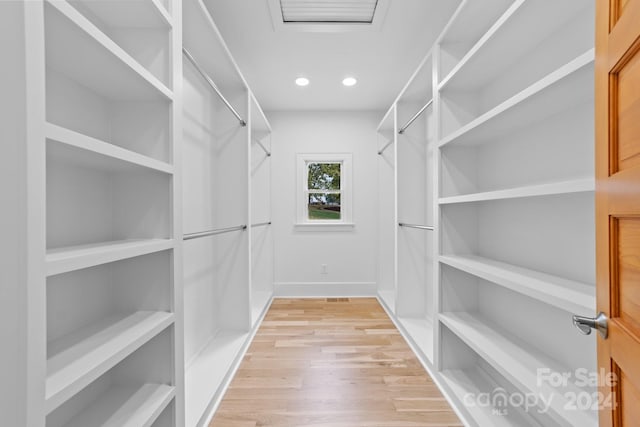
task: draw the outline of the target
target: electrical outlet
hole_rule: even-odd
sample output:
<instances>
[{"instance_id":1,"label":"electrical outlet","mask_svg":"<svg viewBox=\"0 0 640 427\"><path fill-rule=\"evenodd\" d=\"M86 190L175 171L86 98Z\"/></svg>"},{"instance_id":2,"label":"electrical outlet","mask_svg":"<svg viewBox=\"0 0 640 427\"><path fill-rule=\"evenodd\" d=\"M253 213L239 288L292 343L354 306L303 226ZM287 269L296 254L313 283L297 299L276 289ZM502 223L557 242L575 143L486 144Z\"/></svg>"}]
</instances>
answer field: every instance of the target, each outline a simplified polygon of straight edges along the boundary
<instances>
[{"instance_id":1,"label":"electrical outlet","mask_svg":"<svg viewBox=\"0 0 640 427\"><path fill-rule=\"evenodd\" d=\"M321 264L320 274L328 274L328 265L326 264Z\"/></svg>"}]
</instances>

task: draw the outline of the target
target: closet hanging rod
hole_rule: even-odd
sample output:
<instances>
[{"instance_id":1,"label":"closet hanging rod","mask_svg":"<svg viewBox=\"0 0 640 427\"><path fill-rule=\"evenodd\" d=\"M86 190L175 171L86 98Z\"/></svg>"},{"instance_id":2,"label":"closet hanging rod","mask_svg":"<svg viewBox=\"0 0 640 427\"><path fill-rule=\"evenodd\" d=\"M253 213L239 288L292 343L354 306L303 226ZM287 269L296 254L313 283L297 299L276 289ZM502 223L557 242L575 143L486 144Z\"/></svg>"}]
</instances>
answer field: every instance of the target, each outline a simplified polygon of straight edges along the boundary
<instances>
[{"instance_id":1,"label":"closet hanging rod","mask_svg":"<svg viewBox=\"0 0 640 427\"><path fill-rule=\"evenodd\" d=\"M378 151L378 155L381 155L386 149L387 148L393 143L393 139L386 144Z\"/></svg>"},{"instance_id":2,"label":"closet hanging rod","mask_svg":"<svg viewBox=\"0 0 640 427\"><path fill-rule=\"evenodd\" d=\"M271 225L271 221L267 222L257 223L251 225L252 228L264 226Z\"/></svg>"},{"instance_id":3,"label":"closet hanging rod","mask_svg":"<svg viewBox=\"0 0 640 427\"><path fill-rule=\"evenodd\" d=\"M198 72L212 88L227 107L238 120L242 127L246 126L246 122L239 114L230 103L224 96L211 78L206 74L186 48L183 47L182 50L184 56L188 59Z\"/></svg>"},{"instance_id":4,"label":"closet hanging rod","mask_svg":"<svg viewBox=\"0 0 640 427\"><path fill-rule=\"evenodd\" d=\"M239 226L217 229L201 232L184 234L183 240L188 240L205 237L215 235L226 233L234 231L244 230L248 227L245 225L241 225Z\"/></svg>"},{"instance_id":5,"label":"closet hanging rod","mask_svg":"<svg viewBox=\"0 0 640 427\"><path fill-rule=\"evenodd\" d=\"M412 224L403 223L399 223L397 224L401 227L413 228L432 231L434 230L434 227L432 226L428 226Z\"/></svg>"},{"instance_id":6,"label":"closet hanging rod","mask_svg":"<svg viewBox=\"0 0 640 427\"><path fill-rule=\"evenodd\" d=\"M410 120L398 131L399 134L403 134L408 127L410 127L413 122L431 105L434 99L430 99Z\"/></svg>"},{"instance_id":7,"label":"closet hanging rod","mask_svg":"<svg viewBox=\"0 0 640 427\"><path fill-rule=\"evenodd\" d=\"M267 150L267 149L258 139L254 138L253 139L254 143L255 142L261 147L268 157L272 156L271 155L271 152Z\"/></svg>"}]
</instances>

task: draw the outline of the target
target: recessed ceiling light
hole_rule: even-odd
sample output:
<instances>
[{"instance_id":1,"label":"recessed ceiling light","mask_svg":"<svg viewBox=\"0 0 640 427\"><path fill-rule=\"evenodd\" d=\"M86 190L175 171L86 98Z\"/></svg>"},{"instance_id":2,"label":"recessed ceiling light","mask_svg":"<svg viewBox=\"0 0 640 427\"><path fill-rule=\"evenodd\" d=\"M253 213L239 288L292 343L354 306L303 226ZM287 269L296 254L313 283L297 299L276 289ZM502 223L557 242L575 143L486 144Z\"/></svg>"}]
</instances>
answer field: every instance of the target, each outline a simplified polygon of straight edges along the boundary
<instances>
[{"instance_id":1,"label":"recessed ceiling light","mask_svg":"<svg viewBox=\"0 0 640 427\"><path fill-rule=\"evenodd\" d=\"M346 77L342 82L344 86L354 86L357 82L357 80L355 78L351 77Z\"/></svg>"},{"instance_id":2,"label":"recessed ceiling light","mask_svg":"<svg viewBox=\"0 0 640 427\"><path fill-rule=\"evenodd\" d=\"M300 77L295 80L296 85L301 86L306 86L309 84L309 80L307 78L303 77Z\"/></svg>"}]
</instances>

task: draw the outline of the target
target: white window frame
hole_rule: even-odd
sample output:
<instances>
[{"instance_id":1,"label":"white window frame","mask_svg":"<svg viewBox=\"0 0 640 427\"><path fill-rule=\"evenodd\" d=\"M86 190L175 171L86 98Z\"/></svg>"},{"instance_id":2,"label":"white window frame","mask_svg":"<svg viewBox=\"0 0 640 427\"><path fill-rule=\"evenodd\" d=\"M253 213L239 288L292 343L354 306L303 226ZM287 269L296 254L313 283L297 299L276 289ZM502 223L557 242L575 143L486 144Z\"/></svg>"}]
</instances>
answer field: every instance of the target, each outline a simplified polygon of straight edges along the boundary
<instances>
[{"instance_id":1,"label":"white window frame","mask_svg":"<svg viewBox=\"0 0 640 427\"><path fill-rule=\"evenodd\" d=\"M352 228L354 226L353 219L353 204L352 191L353 187L352 174L352 153L297 153L297 170L296 222L295 224L298 228L311 230L316 229L326 230L331 229L339 230ZM340 192L341 210L341 216L340 220L309 220L308 215L308 163L341 163L341 188Z\"/></svg>"}]
</instances>

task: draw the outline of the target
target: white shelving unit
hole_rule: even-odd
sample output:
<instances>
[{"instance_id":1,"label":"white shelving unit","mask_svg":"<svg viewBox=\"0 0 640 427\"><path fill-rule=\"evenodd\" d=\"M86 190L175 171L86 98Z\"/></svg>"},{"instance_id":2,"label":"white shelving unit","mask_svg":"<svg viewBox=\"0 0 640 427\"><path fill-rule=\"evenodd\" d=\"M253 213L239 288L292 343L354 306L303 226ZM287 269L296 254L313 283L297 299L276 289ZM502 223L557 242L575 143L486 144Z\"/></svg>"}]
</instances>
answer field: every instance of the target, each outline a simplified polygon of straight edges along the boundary
<instances>
[{"instance_id":1,"label":"white shelving unit","mask_svg":"<svg viewBox=\"0 0 640 427\"><path fill-rule=\"evenodd\" d=\"M552 14L548 14L548 4L525 0L514 2L483 36L439 85L441 96L441 136L445 137L541 79L552 71L561 70L563 65L593 48L593 8L590 2L574 1L564 2L556 8ZM545 19L534 19L530 17L546 15Z\"/></svg>"},{"instance_id":2,"label":"white shelving unit","mask_svg":"<svg viewBox=\"0 0 640 427\"><path fill-rule=\"evenodd\" d=\"M593 89L588 89L587 85L591 80L593 73L594 50L590 49L558 69L552 72L524 89L443 138L440 143L441 147L454 141L457 145L478 145L510 131L537 122L574 107L593 101Z\"/></svg>"},{"instance_id":3,"label":"white shelving unit","mask_svg":"<svg viewBox=\"0 0 640 427\"><path fill-rule=\"evenodd\" d=\"M49 343L49 357L47 363L46 398L47 411L51 412L102 374L106 372L160 332L173 323L174 319L171 313L141 311L123 318L119 317L106 319Z\"/></svg>"},{"instance_id":4,"label":"white shelving unit","mask_svg":"<svg viewBox=\"0 0 640 427\"><path fill-rule=\"evenodd\" d=\"M186 413L185 426L203 426L208 424L242 358L259 323L270 304L273 293L273 237L270 225L260 225L271 221L270 188L270 125L228 50L203 0L182 1L184 26L183 45L188 54L184 54L183 97L183 161L184 165L183 194L183 229L185 234L215 231L212 235L186 240L184 246L185 382ZM216 233L231 227L230 232Z\"/></svg>"},{"instance_id":5,"label":"white shelving unit","mask_svg":"<svg viewBox=\"0 0 640 427\"><path fill-rule=\"evenodd\" d=\"M397 126L396 105L394 104L387 112L377 128L378 136L377 146L378 152L378 197L379 203L378 226L378 296L392 314L396 312L397 280L397 225L398 221L397 200L396 150L397 144Z\"/></svg>"},{"instance_id":6,"label":"white shelving unit","mask_svg":"<svg viewBox=\"0 0 640 427\"><path fill-rule=\"evenodd\" d=\"M460 62L486 33L488 29L492 26L514 0L489 0L481 2L467 0L462 2L443 31L439 41L439 60L438 75L441 81L452 75L459 66Z\"/></svg>"},{"instance_id":7,"label":"white shelving unit","mask_svg":"<svg viewBox=\"0 0 640 427\"><path fill-rule=\"evenodd\" d=\"M555 388L544 381L540 381L538 370L542 367L549 369L550 374L561 374L568 371L568 367L561 365L530 343L525 342L506 332L479 316L470 313L463 312L459 313L443 313L439 315L441 323L455 334L494 368L522 390L546 397L550 403L549 414L557 423L575 426L582 425L597 425L597 414L578 410L572 411L566 409L570 406L567 394L576 396L583 390L569 382L565 388ZM542 399L539 404L543 405Z\"/></svg>"},{"instance_id":8,"label":"white shelving unit","mask_svg":"<svg viewBox=\"0 0 640 427\"><path fill-rule=\"evenodd\" d=\"M94 424L106 427L127 427L150 426L156 421L164 409L175 396L174 388L166 385L158 384L146 384L139 388L115 387L104 395L100 404L92 405L72 419L67 426L72 427L81 427Z\"/></svg>"},{"instance_id":9,"label":"white shelving unit","mask_svg":"<svg viewBox=\"0 0 640 427\"><path fill-rule=\"evenodd\" d=\"M433 104L432 75L433 60L430 53L422 62L381 122L378 127L379 228L379 247L378 296L389 312L397 316L398 324L430 363L434 360L434 320L436 301L434 274L437 263L433 256L436 242L432 230L427 229L434 225L435 200L432 189L435 183L435 156L437 152Z\"/></svg>"},{"instance_id":10,"label":"white shelving unit","mask_svg":"<svg viewBox=\"0 0 640 427\"><path fill-rule=\"evenodd\" d=\"M230 331L220 331L202 348L187 367L186 376L186 391L185 396L187 404L187 412L186 425L204 425L202 419L210 416L222 397L221 392L231 378L240 360L239 355L245 351L249 343L250 334L246 332Z\"/></svg>"},{"instance_id":11,"label":"white shelving unit","mask_svg":"<svg viewBox=\"0 0 640 427\"><path fill-rule=\"evenodd\" d=\"M180 427L206 424L272 299L273 289L273 238L270 226L256 226L271 220L270 161L270 125L233 60L203 1L155 0L122 1L102 0L36 0L27 2L4 2L1 15L3 40L16 39L15 48L7 49L8 77L3 83L2 125L16 131L17 145L8 136L7 149L3 146L2 166L17 182L8 195L18 214L9 213L16 232L9 230L8 240L18 254L8 279L25 286L8 296L14 304L2 321L16 322L16 336L26 337L19 343L10 340L17 356L7 358L21 377L13 391L17 397L1 395L10 407L26 401L26 407L2 420L9 425L48 426L127 426ZM241 225L237 231L200 239L185 239L185 234ZM225 104L200 73L212 76ZM184 47L201 69L182 59Z\"/></svg>"},{"instance_id":12,"label":"white shelving unit","mask_svg":"<svg viewBox=\"0 0 640 427\"><path fill-rule=\"evenodd\" d=\"M249 119L250 127L250 179L250 226L251 246L251 321L254 328L262 318L270 304L273 295L274 271L274 241L271 223L271 152L272 148L271 139L271 127L258 102L254 96L250 94L249 102L250 108L250 115Z\"/></svg>"},{"instance_id":13,"label":"white shelving unit","mask_svg":"<svg viewBox=\"0 0 640 427\"><path fill-rule=\"evenodd\" d=\"M396 150L397 198L397 288L396 315L406 334L431 363L434 358L434 317L435 313L434 272L437 263L433 256L435 240L434 232L429 229L412 227L411 225L422 227L434 227L434 207L433 188L435 175L434 161L437 150L435 130L435 114L433 106L432 56L428 53L396 101L397 117L397 146Z\"/></svg>"},{"instance_id":14,"label":"white shelving unit","mask_svg":"<svg viewBox=\"0 0 640 427\"><path fill-rule=\"evenodd\" d=\"M45 29L47 40L47 54L48 66L71 78L75 82L81 84L110 99L153 99L164 98L171 99L173 93L146 68L134 59L117 43L98 28L68 1L47 1L45 5L47 18ZM93 2L77 1L76 5L81 6ZM169 35L170 26L164 31ZM76 59L83 58L83 62Z\"/></svg>"},{"instance_id":15,"label":"white shelving unit","mask_svg":"<svg viewBox=\"0 0 640 427\"><path fill-rule=\"evenodd\" d=\"M491 26L439 84L439 91L479 91L489 100L493 100L498 95L503 95L509 92L495 91L501 85L509 85L509 90L525 87L543 75L544 71L558 68L566 59L579 54L592 47L593 42L589 31L593 29L588 19L593 15L588 2L566 1L554 8L553 13L549 14L548 3L525 0L515 0ZM506 76L504 72L511 69L518 70L518 75ZM533 16L546 16L545 20L530 19ZM497 75L510 81L496 82ZM537 64L536 69L529 69L534 60ZM498 83L497 87L491 87L493 83ZM556 51L551 51L552 46Z\"/></svg>"},{"instance_id":16,"label":"white shelving unit","mask_svg":"<svg viewBox=\"0 0 640 427\"><path fill-rule=\"evenodd\" d=\"M493 392L503 386L498 383L485 371L479 367L470 367L465 369L445 369L440 373L442 380L446 387L450 390L453 397L462 403L468 395L480 395ZM488 406L477 405L468 407L468 411L475 422L479 425L497 427L530 426L540 427L542 425L527 417L527 415L517 408L498 408L506 410L503 412L495 411L496 408Z\"/></svg>"},{"instance_id":17,"label":"white shelving unit","mask_svg":"<svg viewBox=\"0 0 640 427\"><path fill-rule=\"evenodd\" d=\"M161 363L153 362L154 368L149 367L150 360L169 345L172 339L169 329L165 329L120 360L121 352L134 349L127 349L124 343L118 341L127 338L133 342L133 337L123 334L98 347L108 351L109 360L102 358L83 357L78 360L89 363L98 362L98 368L85 371L87 376L95 375L95 379L63 404L49 413L47 417L47 425L172 425L183 420L174 420L176 392L176 387L166 384L168 377L165 371L172 367L172 363L166 359ZM129 335L139 332L137 339L144 340L163 326L158 323L156 331L149 328L146 336L141 332L132 330ZM52 397L51 403L56 403L59 394ZM79 368L78 363L74 363L68 369ZM70 387L81 386L84 384L72 383ZM95 369L105 369L103 374ZM66 393L67 389L60 393Z\"/></svg>"},{"instance_id":18,"label":"white shelving unit","mask_svg":"<svg viewBox=\"0 0 640 427\"><path fill-rule=\"evenodd\" d=\"M180 101L173 91L182 66L168 61L181 47L181 25L177 0L121 2L113 10L113 2L80 0L41 0L20 5L24 13L26 63L30 73L29 86L36 88L28 98L27 179L34 182L28 194L46 201L45 207L30 206L27 215L34 217L32 233L39 233L29 251L41 268L30 268L29 273L42 288L31 288L28 305L31 318L29 332L40 345L28 348L27 356L31 395L27 401L28 425L57 426L183 426L182 329L181 222L177 189L180 177L178 137Z\"/></svg>"},{"instance_id":19,"label":"white shelving unit","mask_svg":"<svg viewBox=\"0 0 640 427\"><path fill-rule=\"evenodd\" d=\"M555 390L539 378L539 369L548 368L551 372L574 373L577 368L596 369L594 340L578 335L571 326L571 314L593 315L595 309L593 217L594 213L593 126L593 24L593 3L566 1L551 13L545 1L525 0L503 5L505 11L487 27L486 31L445 75L438 74L440 146L440 180L438 201L440 208L440 328L442 357L440 364L446 387L458 402L467 393L492 388L492 381L514 391L555 397L547 414L540 415L531 410L520 413L519 425L598 425L595 411L567 410L561 397L566 392L594 392L591 388ZM467 407L464 411L478 426L489 421L500 408ZM544 336L543 330L554 330L553 337ZM458 359L445 360L454 352ZM535 326L523 319L536 319Z\"/></svg>"},{"instance_id":20,"label":"white shelving unit","mask_svg":"<svg viewBox=\"0 0 640 427\"><path fill-rule=\"evenodd\" d=\"M596 412L587 410L565 411L562 399L556 398L548 413L508 406L502 407L469 403L469 393L531 393L559 396L564 392L537 382L538 368L560 373L596 369L595 341L574 331L571 314L594 316L595 310L593 123L594 3L572 0L553 6L542 0L463 0L422 64L391 107L380 126L378 150L384 145L384 129L391 131L394 144L383 153L390 161L379 163L381 248L378 297L394 316L405 337L418 349L423 363L434 370L434 377L468 425L597 426ZM409 240L413 235L426 231L397 228L397 222L435 226L434 241ZM397 134L416 107L433 97L433 105L407 131ZM591 394L594 389L569 387L565 391ZM424 142L423 152L411 151L417 141ZM393 189L383 193L385 183L393 181ZM386 254L383 242L396 252Z\"/></svg>"},{"instance_id":21,"label":"white shelving unit","mask_svg":"<svg viewBox=\"0 0 640 427\"><path fill-rule=\"evenodd\" d=\"M429 122L433 112L432 103L421 113L416 116L432 99L431 64L431 57L428 56L401 94L396 103L397 115L396 139L397 213L398 222L397 243L397 256L398 262L396 314L401 318L408 317L413 318L424 317L428 310L432 315L433 311L427 308L427 300L431 300L427 287L427 278L431 270L427 262L427 247L432 244L432 231L414 228L399 227L399 223L431 226L430 216L428 212L428 175L427 144L428 140Z\"/></svg>"},{"instance_id":22,"label":"white shelving unit","mask_svg":"<svg viewBox=\"0 0 640 427\"><path fill-rule=\"evenodd\" d=\"M167 31L172 28L172 18L169 12L172 5L170 0L165 2L154 0L113 2L106 0L85 1L81 0L73 0L69 2L106 35L137 62L143 65L146 70L159 82L169 88L173 88L171 69L172 53L168 46L169 35Z\"/></svg>"}]
</instances>

